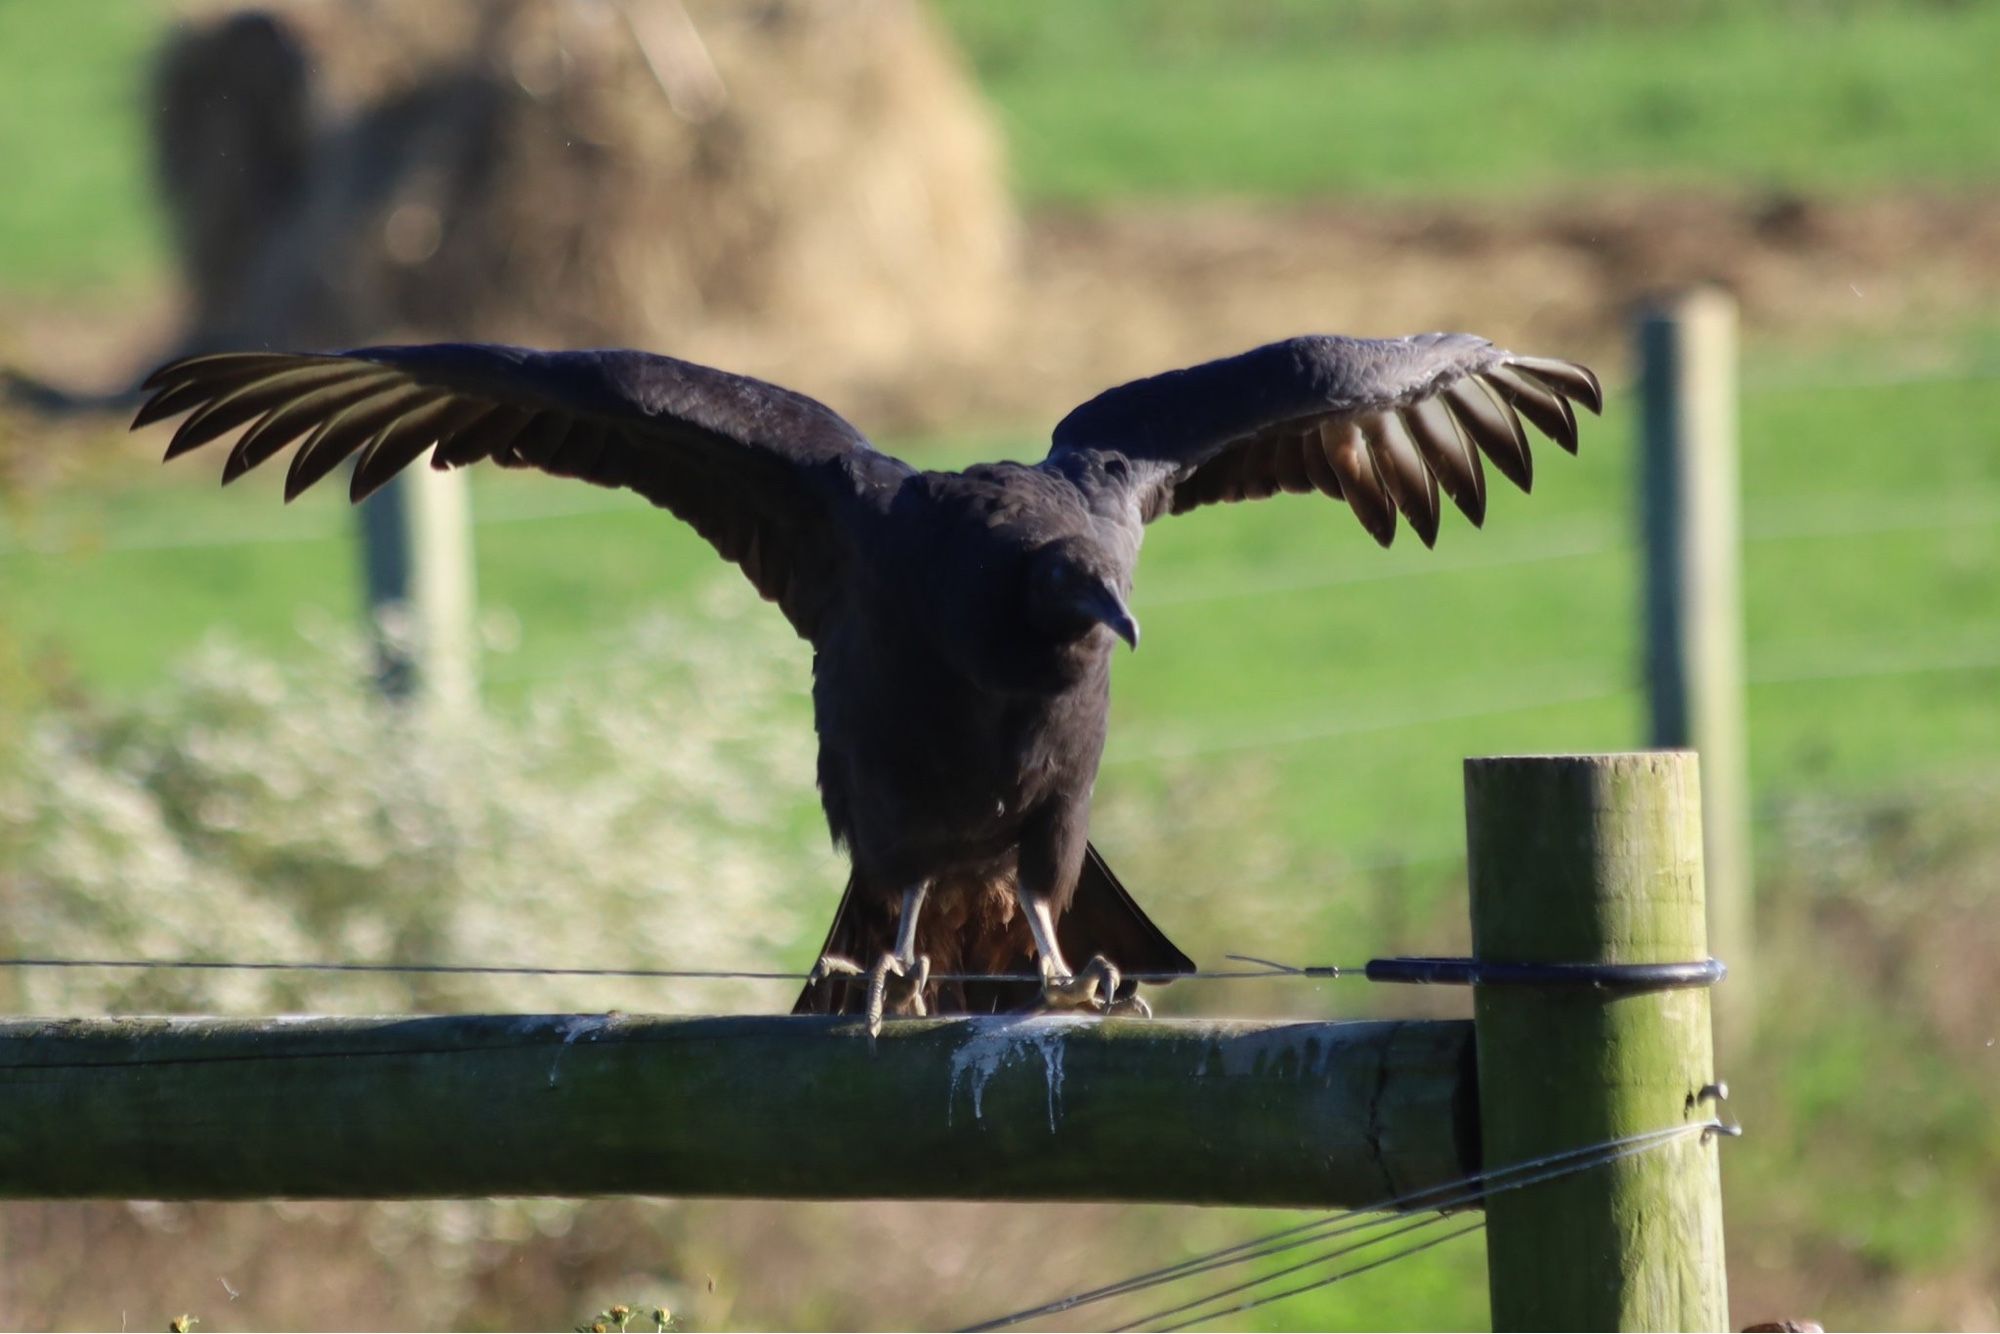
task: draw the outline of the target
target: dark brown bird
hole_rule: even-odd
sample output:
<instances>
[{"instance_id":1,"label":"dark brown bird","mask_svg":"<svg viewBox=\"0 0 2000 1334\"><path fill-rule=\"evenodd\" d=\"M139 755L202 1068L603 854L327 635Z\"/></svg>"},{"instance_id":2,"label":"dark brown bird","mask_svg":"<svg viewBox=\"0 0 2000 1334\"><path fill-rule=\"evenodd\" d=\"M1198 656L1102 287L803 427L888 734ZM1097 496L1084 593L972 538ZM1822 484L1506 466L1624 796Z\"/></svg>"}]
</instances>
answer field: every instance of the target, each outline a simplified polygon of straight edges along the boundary
<instances>
[{"instance_id":1,"label":"dark brown bird","mask_svg":"<svg viewBox=\"0 0 2000 1334\"><path fill-rule=\"evenodd\" d=\"M1532 478L1525 419L1573 453L1578 441L1572 401L1602 410L1596 377L1570 361L1516 356L1468 334L1429 334L1387 341L1309 335L1110 389L1066 416L1040 464L988 463L957 472L921 471L878 451L830 408L774 385L669 358L625 350L554 353L487 345L379 346L336 355L230 353L180 360L154 373L135 427L187 412L166 451L169 459L244 427L222 470L227 483L301 437L285 484L288 501L353 455L356 501L427 452L441 470L485 459L635 491L693 525L813 645L819 788L831 831L852 857L852 875L799 1012L862 1012L993 1011L1046 1003L1140 1008L1129 974L1162 981L1194 966L1141 912L1087 839L1090 796L1105 739L1113 642L1139 643L1127 598L1145 524L1204 504L1310 491L1345 500L1378 543L1390 544L1400 515L1429 546L1441 520L1440 488L1477 525L1486 509L1482 456L1525 491ZM1027 971L1040 985L943 977Z\"/></svg>"}]
</instances>

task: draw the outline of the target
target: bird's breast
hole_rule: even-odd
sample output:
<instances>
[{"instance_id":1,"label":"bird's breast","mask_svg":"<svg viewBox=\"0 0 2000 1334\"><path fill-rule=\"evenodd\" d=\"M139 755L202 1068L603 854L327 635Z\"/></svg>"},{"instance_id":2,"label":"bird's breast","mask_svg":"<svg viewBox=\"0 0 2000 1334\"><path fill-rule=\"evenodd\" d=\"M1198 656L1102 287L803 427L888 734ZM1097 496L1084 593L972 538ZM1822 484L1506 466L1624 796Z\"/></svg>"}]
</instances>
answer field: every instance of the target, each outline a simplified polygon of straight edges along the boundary
<instances>
[{"instance_id":1,"label":"bird's breast","mask_svg":"<svg viewBox=\"0 0 2000 1334\"><path fill-rule=\"evenodd\" d=\"M837 831L861 855L900 866L974 865L1011 854L1023 827L1048 805L1087 800L1103 741L1104 698L1101 689L1051 695L993 692L935 662L915 671L874 661L845 663L822 652L816 680L823 794Z\"/></svg>"}]
</instances>

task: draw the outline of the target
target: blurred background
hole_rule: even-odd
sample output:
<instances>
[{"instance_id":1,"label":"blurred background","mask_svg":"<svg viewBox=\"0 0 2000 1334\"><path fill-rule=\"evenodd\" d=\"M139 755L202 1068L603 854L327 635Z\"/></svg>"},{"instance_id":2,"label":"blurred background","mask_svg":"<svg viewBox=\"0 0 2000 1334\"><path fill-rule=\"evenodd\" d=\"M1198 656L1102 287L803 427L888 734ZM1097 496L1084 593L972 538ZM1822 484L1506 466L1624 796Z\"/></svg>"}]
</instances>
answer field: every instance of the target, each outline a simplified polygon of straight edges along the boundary
<instances>
[{"instance_id":1,"label":"blurred background","mask_svg":"<svg viewBox=\"0 0 2000 1334\"><path fill-rule=\"evenodd\" d=\"M771 378L827 400L883 445L929 466L1038 455L1062 411L1116 381L1307 330L1379 335L1453 327L1598 367L1610 395L1577 460L1546 449L1533 497L1497 492L1484 533L1448 519L1436 550L1379 550L1340 510L1302 499L1208 511L1152 530L1136 596L1147 649L1119 660L1097 840L1158 921L1204 964L1232 951L1312 964L1466 948L1459 758L1487 752L1622 749L1645 743L1632 313L1649 293L1715 283L1740 303L1741 508L1758 1022L1723 1066L1748 1136L1725 1151L1732 1298L1739 1322L1800 1314L1857 1326L1988 1328L2000 1322L2000 973L2000 621L2000 7L1961 0L1241 0L822 0L821 4L629 0L0 4L0 954L766 968L808 966L842 883L812 791L806 649L691 532L626 495L483 471L458 493L382 502L387 529L467 557L446 580L373 570L388 624L371 626L360 528L331 486L281 509L275 474L218 493L212 459L159 466L163 432L124 433L129 389L157 361L186 350L442 338L646 347ZM1250 1213L1160 1208L634 1202L378 1205L0 1205L0 1325L147 1328L192 1311L206 1328L571 1327L614 1302L670 1306L688 1327L949 1327L1270 1226ZM0 970L0 1007L24 1013L783 1008L789 985ZM1484 1327L1483 1257L1476 1237L1252 1316L1261 1328ZM1332 1016L1453 1012L1459 1002L1340 983L1166 991L1165 1011ZM383 699L377 667L410 643L396 589L460 641L413 702Z\"/></svg>"}]
</instances>

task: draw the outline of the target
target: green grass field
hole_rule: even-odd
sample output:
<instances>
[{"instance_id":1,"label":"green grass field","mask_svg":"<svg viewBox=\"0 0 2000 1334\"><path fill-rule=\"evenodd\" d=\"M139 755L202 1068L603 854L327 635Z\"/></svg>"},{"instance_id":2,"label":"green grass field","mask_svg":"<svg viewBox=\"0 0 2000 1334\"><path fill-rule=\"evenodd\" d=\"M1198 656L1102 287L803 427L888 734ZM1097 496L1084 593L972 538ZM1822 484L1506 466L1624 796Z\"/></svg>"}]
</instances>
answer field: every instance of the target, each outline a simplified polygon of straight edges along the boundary
<instances>
[{"instance_id":1,"label":"green grass field","mask_svg":"<svg viewBox=\"0 0 2000 1334\"><path fill-rule=\"evenodd\" d=\"M942 8L1000 108L1015 148L1020 185L1031 198L1071 201L1225 191L1255 196L1510 193L1645 182L1857 190L1916 180L1981 181L2000 164L1990 52L2000 48L2000 10L1981 5L1629 5L1301 3L1227 6L1124 0L1086 6L1046 0L1003 5L947 0Z\"/></svg>"},{"instance_id":2,"label":"green grass field","mask_svg":"<svg viewBox=\"0 0 2000 1334\"><path fill-rule=\"evenodd\" d=\"M147 56L164 22L165 7L150 0L119 0L88 6L23 2L0 4L0 158L14 178L0 200L0 294L27 293L44 298L105 292L156 272L163 255L146 162L143 90Z\"/></svg>"}]
</instances>

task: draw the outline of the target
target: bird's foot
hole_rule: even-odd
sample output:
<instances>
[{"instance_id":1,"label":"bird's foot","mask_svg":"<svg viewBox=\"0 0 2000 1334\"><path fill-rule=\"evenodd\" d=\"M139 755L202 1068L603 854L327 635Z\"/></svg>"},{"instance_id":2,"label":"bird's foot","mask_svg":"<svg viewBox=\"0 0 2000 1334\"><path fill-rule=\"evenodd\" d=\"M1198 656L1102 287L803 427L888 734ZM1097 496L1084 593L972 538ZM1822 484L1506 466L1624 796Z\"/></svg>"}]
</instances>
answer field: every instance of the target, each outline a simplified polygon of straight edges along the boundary
<instances>
[{"instance_id":1,"label":"bird's foot","mask_svg":"<svg viewBox=\"0 0 2000 1334\"><path fill-rule=\"evenodd\" d=\"M888 980L891 975L910 978L911 984L908 1005L910 1012L919 1017L927 1015L928 1011L924 996L931 968L928 956L918 956L907 961L886 950L867 975L868 983L866 1013L867 1031L871 1039L879 1035L887 1005Z\"/></svg>"},{"instance_id":2,"label":"bird's foot","mask_svg":"<svg viewBox=\"0 0 2000 1334\"><path fill-rule=\"evenodd\" d=\"M1120 986L1121 976L1117 966L1099 954L1073 976L1066 976L1052 967L1044 967L1043 986L1040 1002L1043 1008L1053 1010L1087 1009L1106 1013L1119 1012L1116 1007L1124 1002L1114 1001Z\"/></svg>"},{"instance_id":3,"label":"bird's foot","mask_svg":"<svg viewBox=\"0 0 2000 1334\"><path fill-rule=\"evenodd\" d=\"M864 971L858 964L842 956L828 954L822 956L808 973L806 980L808 986L816 985L827 980L836 975L860 976Z\"/></svg>"}]
</instances>

